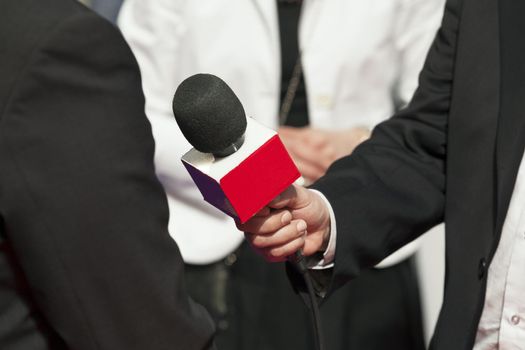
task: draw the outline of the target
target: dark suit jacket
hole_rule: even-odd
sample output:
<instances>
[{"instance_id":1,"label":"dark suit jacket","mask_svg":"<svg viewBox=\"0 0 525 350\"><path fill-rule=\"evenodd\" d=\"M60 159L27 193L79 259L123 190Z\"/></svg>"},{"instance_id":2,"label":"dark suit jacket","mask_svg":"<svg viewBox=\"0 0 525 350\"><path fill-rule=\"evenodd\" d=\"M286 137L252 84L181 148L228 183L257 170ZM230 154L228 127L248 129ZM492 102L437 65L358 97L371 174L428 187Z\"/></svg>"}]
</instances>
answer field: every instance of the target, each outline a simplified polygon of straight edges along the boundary
<instances>
[{"instance_id":1,"label":"dark suit jacket","mask_svg":"<svg viewBox=\"0 0 525 350\"><path fill-rule=\"evenodd\" d=\"M362 268L373 264L442 220L446 221L446 273L444 302L432 343L432 349L452 350L472 348L484 301L488 267L496 249L525 144L525 42L522 37L525 30L525 2L510 0L448 0L442 25L432 46L420 77L419 87L408 107L376 128L371 139L356 150L353 156L336 162L325 177L313 187L325 193L335 210L338 235L332 287L336 287L345 281L358 275Z\"/></svg>"},{"instance_id":2,"label":"dark suit jacket","mask_svg":"<svg viewBox=\"0 0 525 350\"><path fill-rule=\"evenodd\" d=\"M209 348L214 327L205 310L187 298L183 281L183 264L177 247L167 232L168 212L164 193L154 174L153 159L154 146L150 128L144 113L144 101L137 64L118 30L73 0L1 0L0 5L0 350L81 349L106 349L111 350L198 349Z\"/></svg>"}]
</instances>

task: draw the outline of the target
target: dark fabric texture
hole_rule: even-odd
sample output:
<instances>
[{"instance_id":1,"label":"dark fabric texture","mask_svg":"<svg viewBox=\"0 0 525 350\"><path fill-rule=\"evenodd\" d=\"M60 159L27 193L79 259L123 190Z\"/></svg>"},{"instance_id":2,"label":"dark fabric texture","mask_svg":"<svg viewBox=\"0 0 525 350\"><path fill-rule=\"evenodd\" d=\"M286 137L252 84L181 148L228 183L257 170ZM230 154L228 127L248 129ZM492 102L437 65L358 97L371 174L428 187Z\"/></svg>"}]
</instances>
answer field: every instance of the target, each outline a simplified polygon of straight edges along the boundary
<instances>
[{"instance_id":1,"label":"dark fabric texture","mask_svg":"<svg viewBox=\"0 0 525 350\"><path fill-rule=\"evenodd\" d=\"M417 277L413 263L413 259L408 259L400 263L384 269L367 269L356 279L334 292L320 307L324 337L327 349L334 350L361 349L372 350L422 350L426 349L423 334L423 326Z\"/></svg>"},{"instance_id":2,"label":"dark fabric texture","mask_svg":"<svg viewBox=\"0 0 525 350\"><path fill-rule=\"evenodd\" d=\"M358 147L354 154L335 163L324 178L313 186L325 194L332 204L336 215L338 235L335 263L330 290L357 276L364 267L372 265L402 245L444 220L446 224L446 272L444 301L431 345L434 350L472 349L483 305L489 264L498 243L525 141L523 82L525 78L524 59L525 49L519 38L525 29L523 19L525 9L521 3L508 0L447 0L442 25L431 48L419 80L419 87L408 107L375 129L371 139Z\"/></svg>"},{"instance_id":3,"label":"dark fabric texture","mask_svg":"<svg viewBox=\"0 0 525 350\"><path fill-rule=\"evenodd\" d=\"M222 261L208 265L186 265L187 284L190 295L209 310L217 325L216 344L219 349L285 350L290 349L315 350L310 314L306 305L291 288L282 263L269 264L256 254L245 242L238 250ZM425 350L417 280L412 260L408 260L387 269L367 269L360 277L340 289L322 305L321 312L326 348L330 350L362 349L373 350Z\"/></svg>"},{"instance_id":4,"label":"dark fabric texture","mask_svg":"<svg viewBox=\"0 0 525 350\"><path fill-rule=\"evenodd\" d=\"M313 349L313 339L311 335L311 326L307 309L302 301L294 292L286 276L283 264L270 264L254 252L247 243L243 243L240 248L222 261L209 265L201 266L187 265L186 270L189 293L198 302L203 304L210 312L216 323L217 328L216 341L218 349L240 350L249 349L258 350Z\"/></svg>"},{"instance_id":5,"label":"dark fabric texture","mask_svg":"<svg viewBox=\"0 0 525 350\"><path fill-rule=\"evenodd\" d=\"M183 280L183 263L177 247L167 232L168 212L165 195L154 173L153 159L154 145L149 124L144 113L144 103L138 66L118 30L73 0L2 0L0 4L0 259L0 350L87 349L206 349L212 346L213 324L206 311L187 296Z\"/></svg>"}]
</instances>

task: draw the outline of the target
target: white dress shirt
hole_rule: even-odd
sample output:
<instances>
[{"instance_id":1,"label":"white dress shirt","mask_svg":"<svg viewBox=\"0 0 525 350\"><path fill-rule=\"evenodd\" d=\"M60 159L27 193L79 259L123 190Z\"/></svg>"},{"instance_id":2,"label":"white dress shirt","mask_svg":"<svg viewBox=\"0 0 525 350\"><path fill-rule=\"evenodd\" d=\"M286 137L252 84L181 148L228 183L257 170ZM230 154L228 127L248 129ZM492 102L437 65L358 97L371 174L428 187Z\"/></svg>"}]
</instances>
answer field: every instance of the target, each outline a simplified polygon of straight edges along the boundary
<instances>
[{"instance_id":1,"label":"white dress shirt","mask_svg":"<svg viewBox=\"0 0 525 350\"><path fill-rule=\"evenodd\" d=\"M280 90L280 47L276 0L126 0L120 13L119 24L138 61L142 73L147 115L151 123L156 144L155 161L157 174L167 192L170 211L169 231L178 243L184 261L195 264L207 264L223 258L237 248L244 236L234 228L233 221L205 202L179 160L190 148L174 121L171 109L173 93L180 82L192 74L206 72L219 76L227 82L239 97L248 115L271 128L277 128ZM304 0L299 33L311 126L316 128L341 129L362 126L370 128L392 115L397 105L408 102L417 84L417 77L443 13L443 0ZM413 246L403 254L399 254L388 264L395 264L415 252Z\"/></svg>"},{"instance_id":2,"label":"white dress shirt","mask_svg":"<svg viewBox=\"0 0 525 350\"><path fill-rule=\"evenodd\" d=\"M478 328L474 350L525 350L525 161L522 160L497 250L489 268L485 301L484 307Z\"/></svg>"}]
</instances>

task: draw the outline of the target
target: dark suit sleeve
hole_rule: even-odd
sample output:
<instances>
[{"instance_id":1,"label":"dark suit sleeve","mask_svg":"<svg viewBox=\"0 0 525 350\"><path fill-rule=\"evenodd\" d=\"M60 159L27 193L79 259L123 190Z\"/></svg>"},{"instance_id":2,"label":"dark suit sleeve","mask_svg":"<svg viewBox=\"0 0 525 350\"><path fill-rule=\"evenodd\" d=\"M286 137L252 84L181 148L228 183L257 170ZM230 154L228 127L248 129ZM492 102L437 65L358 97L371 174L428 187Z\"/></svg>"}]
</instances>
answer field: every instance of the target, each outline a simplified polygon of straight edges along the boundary
<instances>
[{"instance_id":1,"label":"dark suit sleeve","mask_svg":"<svg viewBox=\"0 0 525 350\"><path fill-rule=\"evenodd\" d=\"M3 175L10 186L4 186L2 195L7 205L3 212L7 234L28 281L38 306L47 320L72 349L102 349L117 350L204 349L210 346L213 333L213 325L205 310L188 299L183 282L183 264L177 246L167 233L168 211L164 193L155 176L153 162L154 145L149 124L144 113L144 101L137 64L119 32L113 26L90 13L85 12L60 23L51 33L44 34L13 95L1 127L3 145L7 150L7 166Z\"/></svg>"},{"instance_id":2,"label":"dark suit sleeve","mask_svg":"<svg viewBox=\"0 0 525 350\"><path fill-rule=\"evenodd\" d=\"M460 0L451 0L447 2L442 24L430 50L419 80L419 86L409 106L387 121L376 127L370 140L357 148L353 155L338 161L329 170L326 176L313 186L327 197L334 209L338 234L337 240L333 283L336 287L348 279L357 276L362 268L372 266L397 249L443 220L445 184L448 117L451 104L452 81L460 10Z\"/></svg>"}]
</instances>

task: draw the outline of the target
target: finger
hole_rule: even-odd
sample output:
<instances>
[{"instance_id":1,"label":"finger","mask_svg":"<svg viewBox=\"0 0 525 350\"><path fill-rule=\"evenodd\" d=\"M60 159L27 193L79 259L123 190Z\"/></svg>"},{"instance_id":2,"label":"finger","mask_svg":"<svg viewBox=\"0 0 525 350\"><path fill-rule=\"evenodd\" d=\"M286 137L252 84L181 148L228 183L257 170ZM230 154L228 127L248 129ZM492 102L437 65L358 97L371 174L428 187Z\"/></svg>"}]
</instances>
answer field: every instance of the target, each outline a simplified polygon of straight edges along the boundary
<instances>
[{"instance_id":1,"label":"finger","mask_svg":"<svg viewBox=\"0 0 525 350\"><path fill-rule=\"evenodd\" d=\"M296 195L297 197L297 190L294 186L293 184L287 188L280 194L273 199L267 206L273 209L278 209L285 208L292 200Z\"/></svg>"},{"instance_id":2,"label":"finger","mask_svg":"<svg viewBox=\"0 0 525 350\"><path fill-rule=\"evenodd\" d=\"M296 163L297 167L301 174L303 176L309 180L314 181L318 179L325 174L325 172L324 168L320 167L315 164L309 163L302 160L297 160Z\"/></svg>"},{"instance_id":3,"label":"finger","mask_svg":"<svg viewBox=\"0 0 525 350\"><path fill-rule=\"evenodd\" d=\"M296 147L292 147L292 157L296 162L299 167L299 163L305 164L316 169L320 172L325 172L328 167L335 160L336 154L335 150L332 146L328 145L320 148L314 148L310 146L306 145L307 146Z\"/></svg>"},{"instance_id":4,"label":"finger","mask_svg":"<svg viewBox=\"0 0 525 350\"><path fill-rule=\"evenodd\" d=\"M295 127L281 126L278 130L278 134L286 137L291 136L295 136L301 133L301 129L299 129Z\"/></svg>"},{"instance_id":5,"label":"finger","mask_svg":"<svg viewBox=\"0 0 525 350\"><path fill-rule=\"evenodd\" d=\"M271 234L265 235L256 235L248 233L246 235L247 240L255 247L259 249L264 248L274 247L281 246L298 238L306 236L306 230L307 226L304 220L293 220L291 223Z\"/></svg>"},{"instance_id":6,"label":"finger","mask_svg":"<svg viewBox=\"0 0 525 350\"><path fill-rule=\"evenodd\" d=\"M325 172L330 165L337 159L338 155L337 149L335 145L331 141L325 143L321 146L317 147L312 147L309 145L305 147L299 147L296 152L295 156L299 159L301 159L318 168Z\"/></svg>"},{"instance_id":7,"label":"finger","mask_svg":"<svg viewBox=\"0 0 525 350\"><path fill-rule=\"evenodd\" d=\"M338 157L338 153L336 149L333 145L327 145L326 147L322 148L319 152L319 157L316 164L326 172L326 171L331 165Z\"/></svg>"},{"instance_id":8,"label":"finger","mask_svg":"<svg viewBox=\"0 0 525 350\"><path fill-rule=\"evenodd\" d=\"M296 252L304 247L305 241L305 237L300 237L282 246L278 247L271 248L261 249L261 252L265 258L267 260L271 262L277 262L286 261L288 257L293 255Z\"/></svg>"},{"instance_id":9,"label":"finger","mask_svg":"<svg viewBox=\"0 0 525 350\"><path fill-rule=\"evenodd\" d=\"M269 207L265 206L264 208L259 211L259 212L254 215L254 217L264 217L268 216L271 212L271 209Z\"/></svg>"},{"instance_id":10,"label":"finger","mask_svg":"<svg viewBox=\"0 0 525 350\"><path fill-rule=\"evenodd\" d=\"M253 217L244 224L238 224L237 228L241 231L253 234L263 235L273 233L277 231L291 222L292 218L291 213L287 210L280 210L272 213L266 216L262 217Z\"/></svg>"},{"instance_id":11,"label":"finger","mask_svg":"<svg viewBox=\"0 0 525 350\"><path fill-rule=\"evenodd\" d=\"M303 176L316 179L324 174L327 167L327 165L323 163L319 163L319 159L316 158L321 157L326 157L318 152L319 151L303 144L295 142L295 143L286 144L286 147L295 164ZM317 153L319 157L316 157Z\"/></svg>"},{"instance_id":12,"label":"finger","mask_svg":"<svg viewBox=\"0 0 525 350\"><path fill-rule=\"evenodd\" d=\"M311 196L311 192L303 187L293 184L292 184L278 196L268 204L269 207L277 209L285 208L292 210L296 209L300 209L308 205L312 200Z\"/></svg>"},{"instance_id":13,"label":"finger","mask_svg":"<svg viewBox=\"0 0 525 350\"><path fill-rule=\"evenodd\" d=\"M305 142L298 141L294 141L289 143L289 150L292 155L299 158L311 161L317 156L319 155L319 148L315 147L312 147L309 143Z\"/></svg>"},{"instance_id":14,"label":"finger","mask_svg":"<svg viewBox=\"0 0 525 350\"><path fill-rule=\"evenodd\" d=\"M305 244L303 248L303 254L304 256L308 256L312 255L321 251L323 251L322 246L323 248L324 243L322 235L316 234L317 235L312 234L312 235L309 234L305 240Z\"/></svg>"},{"instance_id":15,"label":"finger","mask_svg":"<svg viewBox=\"0 0 525 350\"><path fill-rule=\"evenodd\" d=\"M314 148L322 148L329 144L330 140L327 134L323 131L314 129L310 129L309 132L304 134L303 137L305 138L305 142Z\"/></svg>"}]
</instances>

